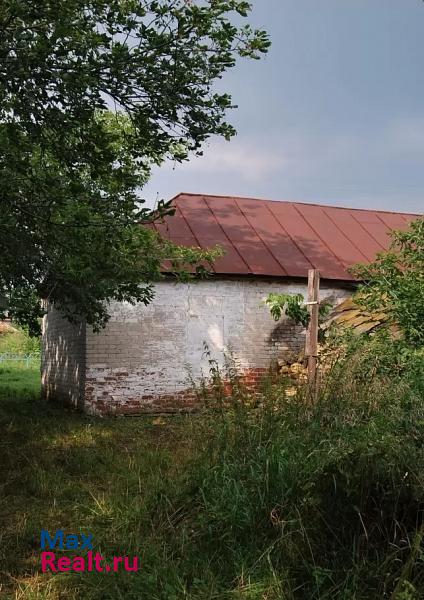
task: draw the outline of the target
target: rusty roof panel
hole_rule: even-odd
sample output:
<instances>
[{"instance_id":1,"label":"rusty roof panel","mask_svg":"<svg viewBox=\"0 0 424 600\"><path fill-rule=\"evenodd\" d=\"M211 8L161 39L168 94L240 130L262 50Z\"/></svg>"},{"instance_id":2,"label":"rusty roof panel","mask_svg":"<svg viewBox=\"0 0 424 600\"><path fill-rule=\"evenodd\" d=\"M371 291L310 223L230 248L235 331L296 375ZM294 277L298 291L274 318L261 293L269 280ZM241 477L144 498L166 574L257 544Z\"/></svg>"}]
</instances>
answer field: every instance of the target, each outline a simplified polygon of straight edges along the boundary
<instances>
[{"instance_id":1,"label":"rusty roof panel","mask_svg":"<svg viewBox=\"0 0 424 600\"><path fill-rule=\"evenodd\" d=\"M210 245L227 242L228 239L223 230L218 223L212 212L209 208L203 197L192 196L188 196L182 198L178 205L181 213L189 225L191 230L197 239L211 240Z\"/></svg>"},{"instance_id":2,"label":"rusty roof panel","mask_svg":"<svg viewBox=\"0 0 424 600\"><path fill-rule=\"evenodd\" d=\"M225 233L232 242L237 241L251 241L256 242L260 240L240 210L236 203L234 198L217 198L205 197L206 203L212 212Z\"/></svg>"},{"instance_id":3,"label":"rusty roof panel","mask_svg":"<svg viewBox=\"0 0 424 600\"><path fill-rule=\"evenodd\" d=\"M238 252L249 266L251 274L259 275L282 276L286 276L287 274L282 268L262 242L258 239L257 241L234 241L234 245Z\"/></svg>"},{"instance_id":4,"label":"rusty roof panel","mask_svg":"<svg viewBox=\"0 0 424 600\"><path fill-rule=\"evenodd\" d=\"M374 212L362 210L353 210L353 216L376 241L382 248L382 250L388 249L390 243L390 239L388 234L390 230L379 217L376 211Z\"/></svg>"},{"instance_id":5,"label":"rusty roof panel","mask_svg":"<svg viewBox=\"0 0 424 600\"><path fill-rule=\"evenodd\" d=\"M227 241L217 243L224 250L224 255L216 260L213 266L213 270L218 273L229 274L251 274L252 272L250 268L242 258L235 246L227 240ZM203 249L204 248L211 247L213 244L208 243L208 240L201 239Z\"/></svg>"},{"instance_id":6,"label":"rusty roof panel","mask_svg":"<svg viewBox=\"0 0 424 600\"><path fill-rule=\"evenodd\" d=\"M198 248L200 245L196 239L192 236L186 236L180 235L182 236L174 236L171 238L167 238L170 239L175 244L181 246Z\"/></svg>"},{"instance_id":7,"label":"rusty roof panel","mask_svg":"<svg viewBox=\"0 0 424 600\"><path fill-rule=\"evenodd\" d=\"M275 259L257 234L241 211L234 198L220 198L214 202L211 198L207 198L207 203L228 238L234 246L243 260L249 267L252 274L266 274L274 276L283 276L287 274Z\"/></svg>"},{"instance_id":8,"label":"rusty roof panel","mask_svg":"<svg viewBox=\"0 0 424 600\"><path fill-rule=\"evenodd\" d=\"M354 277L346 270L354 263L371 261L376 253L389 245L389 234L392 229L402 229L419 215L334 207L290 202L265 201L256 199L179 194L173 201L176 208L176 215L155 224L156 229L163 235L178 244L205 248L220 245L225 251L225 255L214 263L214 272L225 274L306 277L308 269L312 267L319 269L323 278L354 281Z\"/></svg>"},{"instance_id":9,"label":"rusty roof panel","mask_svg":"<svg viewBox=\"0 0 424 600\"><path fill-rule=\"evenodd\" d=\"M285 230L281 225L269 208L266 209L256 201L249 199L242 198L236 200L239 207L252 227L280 265L286 274L302 276L312 266L301 252Z\"/></svg>"},{"instance_id":10,"label":"rusty roof panel","mask_svg":"<svg viewBox=\"0 0 424 600\"><path fill-rule=\"evenodd\" d=\"M155 226L157 231L164 237L171 239L177 236L190 237L193 235L189 226L186 220L181 213L178 205L175 205L176 210L174 216L167 216L155 222Z\"/></svg>"},{"instance_id":11,"label":"rusty roof panel","mask_svg":"<svg viewBox=\"0 0 424 600\"><path fill-rule=\"evenodd\" d=\"M342 263L345 268L358 262L363 262L367 260L357 247L353 245L344 233L342 229L338 228L326 213L322 207L314 205L298 204L297 208L330 250Z\"/></svg>"},{"instance_id":12,"label":"rusty roof panel","mask_svg":"<svg viewBox=\"0 0 424 600\"><path fill-rule=\"evenodd\" d=\"M402 216L405 221L408 225L413 221L416 220L417 216L415 215L405 214L400 215Z\"/></svg>"},{"instance_id":13,"label":"rusty roof panel","mask_svg":"<svg viewBox=\"0 0 424 600\"><path fill-rule=\"evenodd\" d=\"M372 261L377 253L383 249L375 240L359 223L348 209L337 208L333 207L324 207L325 212L332 221L357 248L359 248L367 261Z\"/></svg>"},{"instance_id":14,"label":"rusty roof panel","mask_svg":"<svg viewBox=\"0 0 424 600\"><path fill-rule=\"evenodd\" d=\"M326 245L301 214L294 203L273 202L269 202L268 205L279 221L283 226L297 246L306 257L313 267L319 269L323 277L333 279L353 279L345 270L336 256L332 254Z\"/></svg>"},{"instance_id":15,"label":"rusty roof panel","mask_svg":"<svg viewBox=\"0 0 424 600\"><path fill-rule=\"evenodd\" d=\"M398 214L390 213L379 213L379 217L384 223L388 227L393 230L404 230L408 228L408 224L405 220L402 215Z\"/></svg>"}]
</instances>

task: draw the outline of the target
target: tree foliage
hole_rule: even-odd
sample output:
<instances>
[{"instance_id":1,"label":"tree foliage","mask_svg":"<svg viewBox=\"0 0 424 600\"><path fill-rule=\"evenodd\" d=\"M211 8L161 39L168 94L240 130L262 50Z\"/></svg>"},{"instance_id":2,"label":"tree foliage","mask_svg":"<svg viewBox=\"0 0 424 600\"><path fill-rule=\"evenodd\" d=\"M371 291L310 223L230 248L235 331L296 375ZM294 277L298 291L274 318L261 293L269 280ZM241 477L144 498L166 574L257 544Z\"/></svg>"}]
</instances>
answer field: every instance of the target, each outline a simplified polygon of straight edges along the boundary
<instances>
[{"instance_id":1,"label":"tree foliage","mask_svg":"<svg viewBox=\"0 0 424 600\"><path fill-rule=\"evenodd\" d=\"M280 320L283 315L287 316L297 324L307 327L311 318L303 295L301 294L270 293L265 301L270 310L270 312L275 321ZM319 306L319 316L321 323L328 314L331 308L331 304L327 301L322 301Z\"/></svg>"},{"instance_id":2,"label":"tree foliage","mask_svg":"<svg viewBox=\"0 0 424 600\"><path fill-rule=\"evenodd\" d=\"M376 260L368 265L356 265L353 270L354 274L364 281L355 297L356 301L369 311L378 311L387 314L388 322L397 324L403 333L406 341L414 345L424 345L424 219L417 219L411 223L410 227L404 231L396 231L392 233L392 243L389 251L379 254Z\"/></svg>"},{"instance_id":3,"label":"tree foliage","mask_svg":"<svg viewBox=\"0 0 424 600\"><path fill-rule=\"evenodd\" d=\"M310 317L306 306L304 303L304 298L302 294L270 293L265 301L270 310L271 315L275 321L278 321L284 314L296 322L296 324L302 324L305 328L308 325Z\"/></svg>"},{"instance_id":4,"label":"tree foliage","mask_svg":"<svg viewBox=\"0 0 424 600\"><path fill-rule=\"evenodd\" d=\"M161 203L155 215L142 206L141 190L149 176L151 167L169 159L182 162L191 152L200 153L202 144L211 134L229 138L236 132L225 120L226 111L232 106L229 94L215 92L213 84L242 56L257 58L270 46L266 34L247 25L234 25L248 15L250 3L238 0L27 0L3 0L0 9L0 294L10 313L35 326L40 296L58 304L70 318L81 315L97 327L107 320L106 299L149 302L152 295L151 282L159 277L163 259L170 259L174 271L212 255L190 250L184 251L161 239L150 228L139 226L170 209Z\"/></svg>"}]
</instances>

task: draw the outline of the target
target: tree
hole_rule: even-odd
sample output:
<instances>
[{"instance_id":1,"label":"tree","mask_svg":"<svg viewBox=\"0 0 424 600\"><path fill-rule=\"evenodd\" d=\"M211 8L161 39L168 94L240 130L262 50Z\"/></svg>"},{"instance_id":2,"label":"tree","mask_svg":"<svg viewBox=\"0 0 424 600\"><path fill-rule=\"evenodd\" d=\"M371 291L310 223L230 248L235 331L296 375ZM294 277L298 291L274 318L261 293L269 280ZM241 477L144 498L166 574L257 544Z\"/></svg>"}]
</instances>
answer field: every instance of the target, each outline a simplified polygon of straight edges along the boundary
<instances>
[{"instance_id":1,"label":"tree","mask_svg":"<svg viewBox=\"0 0 424 600\"><path fill-rule=\"evenodd\" d=\"M357 265L353 270L356 276L365 282L355 296L355 301L371 312L383 312L387 318L388 323L396 324L401 330L407 343L418 346L424 344L424 219L417 219L411 223L410 227L405 231L393 231L392 236L392 243L389 251L379 254L376 260L368 265Z\"/></svg>"},{"instance_id":2,"label":"tree","mask_svg":"<svg viewBox=\"0 0 424 600\"><path fill-rule=\"evenodd\" d=\"M168 159L183 161L193 152L200 154L202 144L211 134L229 138L235 133L224 117L232 106L229 94L213 92L213 83L242 56L258 58L270 45L266 34L247 25L239 26L232 22L248 16L250 3L238 0L36 0L3 0L0 9L0 296L11 315L36 327L40 298L47 298L59 306L70 319L83 317L98 328L108 319L105 301L110 299L149 302L152 296L151 282L159 278L162 261L170 258L173 272L184 268L184 264L214 257L208 253L178 248L158 236L144 224L170 209L162 202L155 214L142 207L141 191L150 174L151 167Z\"/></svg>"}]
</instances>

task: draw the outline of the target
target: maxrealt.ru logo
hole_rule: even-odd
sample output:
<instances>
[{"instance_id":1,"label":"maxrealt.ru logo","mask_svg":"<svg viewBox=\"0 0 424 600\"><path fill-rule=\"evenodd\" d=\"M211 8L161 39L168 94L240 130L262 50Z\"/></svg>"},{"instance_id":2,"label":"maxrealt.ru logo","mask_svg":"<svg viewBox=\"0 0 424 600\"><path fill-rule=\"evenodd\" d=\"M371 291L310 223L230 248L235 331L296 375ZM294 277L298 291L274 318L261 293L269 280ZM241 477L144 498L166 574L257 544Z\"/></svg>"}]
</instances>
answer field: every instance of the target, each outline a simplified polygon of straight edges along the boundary
<instances>
[{"instance_id":1,"label":"maxrealt.ru logo","mask_svg":"<svg viewBox=\"0 0 424 600\"><path fill-rule=\"evenodd\" d=\"M58 530L52 535L46 530L41 530L40 542L41 550L41 566L42 572L101 572L105 573L114 572L121 570L128 572L135 572L139 570L139 557L134 557L131 559L127 556L113 556L108 559L97 552L93 552L93 536L90 534L64 534L63 530ZM47 547L49 550L70 551L76 551L79 555L72 556L57 556L55 552L51 551L46 551ZM80 555L80 551L84 551L84 556Z\"/></svg>"}]
</instances>

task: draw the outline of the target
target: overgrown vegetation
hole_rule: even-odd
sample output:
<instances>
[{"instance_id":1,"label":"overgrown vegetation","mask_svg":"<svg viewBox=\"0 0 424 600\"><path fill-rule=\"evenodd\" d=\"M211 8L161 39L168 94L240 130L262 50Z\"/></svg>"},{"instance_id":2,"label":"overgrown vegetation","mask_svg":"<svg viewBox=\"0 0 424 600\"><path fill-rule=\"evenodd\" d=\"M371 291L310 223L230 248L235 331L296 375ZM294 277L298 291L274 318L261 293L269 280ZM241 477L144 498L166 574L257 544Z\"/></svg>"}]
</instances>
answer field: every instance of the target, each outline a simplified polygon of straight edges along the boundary
<instances>
[{"instance_id":1,"label":"overgrown vegetation","mask_svg":"<svg viewBox=\"0 0 424 600\"><path fill-rule=\"evenodd\" d=\"M1 504L0 519L1 542L0 547L0 596L7 598L45 598L51 600L61 598L145 598L144 589L154 589L156 576L163 581L169 564L163 564L165 550L161 548L161 530L155 532L150 522L155 515L152 498L161 491L173 494L162 479L172 474L176 478L186 459L187 450L186 431L179 422L170 420L166 426L156 427L144 420L92 420L62 409L44 405L31 389L24 390L9 379L8 389L1 389L0 424L2 434L0 441ZM143 558L142 576L125 574L109 577L53 577L41 575L39 540L41 527L52 531L61 527L70 532L81 531L93 533L95 548L110 554L127 555L140 554ZM33 386L38 384L37 378L33 377Z\"/></svg>"},{"instance_id":2,"label":"overgrown vegetation","mask_svg":"<svg viewBox=\"0 0 424 600\"><path fill-rule=\"evenodd\" d=\"M226 398L224 410L205 422L213 433L201 435L207 441L195 475L198 487L191 516L182 527L193 527L194 558L200 556L193 569L203 570L205 561L212 571L210 585L217 597L262 598L420 598L424 592L421 545L423 530L424 361L422 352L409 351L400 343L387 350L387 339L384 335L371 340L356 337L349 345L344 359L336 364L315 405L307 396L286 397L283 383L269 384L264 390L257 410L252 410L252 397L234 381L233 405L229 411ZM215 385L215 398L223 399L219 386Z\"/></svg>"},{"instance_id":3,"label":"overgrown vegetation","mask_svg":"<svg viewBox=\"0 0 424 600\"><path fill-rule=\"evenodd\" d=\"M382 312L387 316L389 323L393 323L399 326L407 342L412 345L419 346L424 344L424 219L420 218L411 223L409 228L405 231L395 231L391 233L392 243L390 251L379 254L376 261L368 265L357 265L353 270L358 277L366 282L356 296L356 301L362 304L369 311Z\"/></svg>"},{"instance_id":4,"label":"overgrown vegetation","mask_svg":"<svg viewBox=\"0 0 424 600\"><path fill-rule=\"evenodd\" d=\"M30 336L27 329L23 328L14 328L13 331L8 331L2 334L0 332L0 354L6 353L19 354L25 355L30 354L34 356L40 356L40 337Z\"/></svg>"},{"instance_id":5,"label":"overgrown vegetation","mask_svg":"<svg viewBox=\"0 0 424 600\"><path fill-rule=\"evenodd\" d=\"M424 371L422 350L407 348L404 342L389 343L382 333L371 340L357 336L347 341L346 356L338 361L314 405L307 396L287 397L285 381L268 381L259 395L253 396L240 382L231 366L232 397L225 396L221 375L213 368L214 392L208 394L208 408L202 414L153 426L151 419L94 420L50 407L42 407L34 395L28 394L17 402L12 392L2 394L0 456L3 500L1 550L3 593L10 598L47 598L186 600L227 599L401 599L418 600L424 593L424 556L422 550L424 497ZM141 555L142 567L138 574L41 575L38 543L40 529L93 532L96 549L107 555Z\"/></svg>"}]
</instances>

